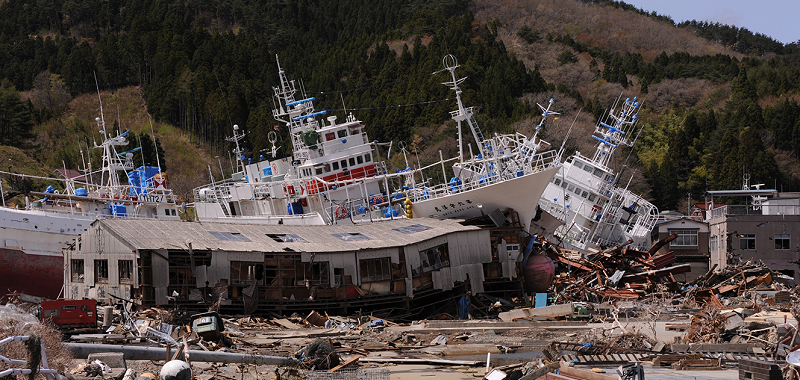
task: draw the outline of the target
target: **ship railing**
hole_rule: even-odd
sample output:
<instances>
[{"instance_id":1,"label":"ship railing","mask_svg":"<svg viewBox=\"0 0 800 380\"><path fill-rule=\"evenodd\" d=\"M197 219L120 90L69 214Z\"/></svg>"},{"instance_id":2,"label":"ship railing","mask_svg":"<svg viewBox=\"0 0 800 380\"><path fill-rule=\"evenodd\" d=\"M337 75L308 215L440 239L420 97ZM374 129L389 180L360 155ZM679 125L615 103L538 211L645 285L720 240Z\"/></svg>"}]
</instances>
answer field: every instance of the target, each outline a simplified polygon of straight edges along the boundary
<instances>
[{"instance_id":1,"label":"ship railing","mask_svg":"<svg viewBox=\"0 0 800 380\"><path fill-rule=\"evenodd\" d=\"M554 230L554 235L563 242L569 244L578 248L583 249L586 247L586 242L590 233L590 229L574 224L568 225L564 224Z\"/></svg>"},{"instance_id":2,"label":"ship railing","mask_svg":"<svg viewBox=\"0 0 800 380\"><path fill-rule=\"evenodd\" d=\"M544 199L540 199L539 204L541 209L547 212L562 222L565 222L567 218L567 209L561 204L548 200Z\"/></svg>"},{"instance_id":3,"label":"ship railing","mask_svg":"<svg viewBox=\"0 0 800 380\"><path fill-rule=\"evenodd\" d=\"M706 211L706 219L709 219L721 217L729 215L800 215L800 205L772 204L762 204L760 205L726 205L717 207Z\"/></svg>"}]
</instances>

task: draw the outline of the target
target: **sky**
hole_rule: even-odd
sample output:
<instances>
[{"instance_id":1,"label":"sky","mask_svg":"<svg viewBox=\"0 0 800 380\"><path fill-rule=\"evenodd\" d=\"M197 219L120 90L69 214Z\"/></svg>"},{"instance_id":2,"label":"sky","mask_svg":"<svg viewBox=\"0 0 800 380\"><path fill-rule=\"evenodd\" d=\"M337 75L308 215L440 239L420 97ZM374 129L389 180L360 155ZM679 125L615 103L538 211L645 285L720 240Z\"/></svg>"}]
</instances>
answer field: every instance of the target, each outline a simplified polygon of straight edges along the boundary
<instances>
[{"instance_id":1,"label":"sky","mask_svg":"<svg viewBox=\"0 0 800 380\"><path fill-rule=\"evenodd\" d=\"M754 33L761 33L785 44L800 40L800 1L795 0L654 0L622 0L646 11L670 16L677 23L694 19L700 21L718 22L724 24L747 28Z\"/></svg>"}]
</instances>

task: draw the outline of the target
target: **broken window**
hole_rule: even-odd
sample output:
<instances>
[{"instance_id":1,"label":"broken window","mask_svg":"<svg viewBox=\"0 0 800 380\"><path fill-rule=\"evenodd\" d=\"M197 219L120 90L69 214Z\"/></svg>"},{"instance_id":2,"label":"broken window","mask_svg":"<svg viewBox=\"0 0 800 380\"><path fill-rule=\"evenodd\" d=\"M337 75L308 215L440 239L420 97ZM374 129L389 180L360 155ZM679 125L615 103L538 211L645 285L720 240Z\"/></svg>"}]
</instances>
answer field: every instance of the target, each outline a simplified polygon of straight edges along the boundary
<instances>
[{"instance_id":1,"label":"broken window","mask_svg":"<svg viewBox=\"0 0 800 380\"><path fill-rule=\"evenodd\" d=\"M308 241L296 234L267 234L267 236L274 240L278 242L296 242L307 243Z\"/></svg>"},{"instance_id":2,"label":"broken window","mask_svg":"<svg viewBox=\"0 0 800 380\"><path fill-rule=\"evenodd\" d=\"M296 286L328 286L330 283L329 267L328 262L317 262L313 263L297 262L296 271L297 277Z\"/></svg>"},{"instance_id":3,"label":"broken window","mask_svg":"<svg viewBox=\"0 0 800 380\"><path fill-rule=\"evenodd\" d=\"M367 236L360 233L341 233L339 234L332 234L332 236L344 241L355 241L372 240L371 238Z\"/></svg>"},{"instance_id":4,"label":"broken window","mask_svg":"<svg viewBox=\"0 0 800 380\"><path fill-rule=\"evenodd\" d=\"M84 259L71 259L71 280L74 282L84 282Z\"/></svg>"},{"instance_id":5,"label":"broken window","mask_svg":"<svg viewBox=\"0 0 800 380\"><path fill-rule=\"evenodd\" d=\"M255 281L259 285L264 285L264 266L262 263L246 262L230 262L230 276L231 284L239 284L248 285Z\"/></svg>"},{"instance_id":6,"label":"broken window","mask_svg":"<svg viewBox=\"0 0 800 380\"><path fill-rule=\"evenodd\" d=\"M778 250L789 250L790 248L790 241L791 235L789 234L775 234L774 239L775 245L775 249Z\"/></svg>"},{"instance_id":7,"label":"broken window","mask_svg":"<svg viewBox=\"0 0 800 380\"><path fill-rule=\"evenodd\" d=\"M756 238L755 234L742 234L739 239L740 245L740 250L755 250L756 248Z\"/></svg>"},{"instance_id":8,"label":"broken window","mask_svg":"<svg viewBox=\"0 0 800 380\"><path fill-rule=\"evenodd\" d=\"M446 243L441 245L424 250L419 252L420 258L420 268L417 273L425 273L442 268L443 267L449 266L448 244Z\"/></svg>"},{"instance_id":9,"label":"broken window","mask_svg":"<svg viewBox=\"0 0 800 380\"><path fill-rule=\"evenodd\" d=\"M389 280L392 278L391 273L391 265L390 258L379 258L375 259L368 259L360 260L360 266L361 282L369 282Z\"/></svg>"},{"instance_id":10,"label":"broken window","mask_svg":"<svg viewBox=\"0 0 800 380\"><path fill-rule=\"evenodd\" d=\"M95 274L95 283L108 283L108 260L94 260Z\"/></svg>"},{"instance_id":11,"label":"broken window","mask_svg":"<svg viewBox=\"0 0 800 380\"><path fill-rule=\"evenodd\" d=\"M677 233L678 237L670 243L670 247L680 247L684 248L691 247L698 247L698 230L669 230L670 234Z\"/></svg>"},{"instance_id":12,"label":"broken window","mask_svg":"<svg viewBox=\"0 0 800 380\"><path fill-rule=\"evenodd\" d=\"M119 284L133 284L133 260L118 260Z\"/></svg>"}]
</instances>

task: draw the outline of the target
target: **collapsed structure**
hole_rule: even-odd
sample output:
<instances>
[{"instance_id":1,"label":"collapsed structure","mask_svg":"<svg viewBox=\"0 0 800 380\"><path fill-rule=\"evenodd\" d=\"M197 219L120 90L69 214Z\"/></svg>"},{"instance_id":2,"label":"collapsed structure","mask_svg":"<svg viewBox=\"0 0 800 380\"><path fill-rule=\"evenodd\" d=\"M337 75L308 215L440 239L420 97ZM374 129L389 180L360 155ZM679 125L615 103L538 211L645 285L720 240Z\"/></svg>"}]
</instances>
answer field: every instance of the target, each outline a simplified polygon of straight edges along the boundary
<instances>
[{"instance_id":1,"label":"collapsed structure","mask_svg":"<svg viewBox=\"0 0 800 380\"><path fill-rule=\"evenodd\" d=\"M340 313L371 310L414 312L445 303L469 291L475 294L485 292L484 281L507 284L497 288L516 287L520 241L512 239L517 232L505 232L512 237L491 240L491 229L462 225L455 221L422 218L397 220L358 225L302 226L264 225L111 219L97 220L65 253L65 288L67 298L137 298L145 305L187 306L219 303L221 310L252 312L260 308L280 313L305 312L314 309Z\"/></svg>"}]
</instances>

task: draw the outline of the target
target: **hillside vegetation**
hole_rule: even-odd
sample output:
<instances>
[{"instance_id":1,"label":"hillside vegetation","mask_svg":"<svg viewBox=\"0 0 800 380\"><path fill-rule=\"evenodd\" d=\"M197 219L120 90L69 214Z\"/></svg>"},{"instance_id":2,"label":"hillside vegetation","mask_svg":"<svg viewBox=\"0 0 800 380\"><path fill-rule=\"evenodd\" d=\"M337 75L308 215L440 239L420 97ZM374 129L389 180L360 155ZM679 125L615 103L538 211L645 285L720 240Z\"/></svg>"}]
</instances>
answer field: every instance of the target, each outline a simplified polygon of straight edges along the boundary
<instances>
[{"instance_id":1,"label":"hillside vegetation","mask_svg":"<svg viewBox=\"0 0 800 380\"><path fill-rule=\"evenodd\" d=\"M192 187L208 181L208 166L224 168L231 148L224 140L236 123L249 135L244 144L250 158L270 147L266 136L276 122L271 115L273 86L277 86L278 62L322 108L343 119L346 109L364 121L372 139L406 141L424 164L454 150L455 129L447 114L454 106L441 69L442 56L454 53L461 65L465 104L478 107L478 120L485 132L518 130L529 133L537 118L534 104L555 96L562 117L548 126L545 138L558 148L572 126L565 148L591 154L589 133L602 113L622 94L643 100L643 130L632 154L620 150L614 169L627 165L633 189L649 195L661 209L682 207L687 194L698 200L705 190L739 188L744 171L755 180L787 190L800 190L800 108L797 101L800 82L800 53L795 45L776 45L764 36L737 29L734 38L725 26L696 23L677 26L667 17L649 14L616 1L542 0L498 1L477 0L403 1L378 0L161 2L146 0L28 2L8 0L0 6L0 143L22 147L46 167L82 167L80 150L96 139L92 121L98 113L94 75L103 91L106 120L137 133L131 141L144 147L140 162L152 163L160 146L172 187L187 197ZM280 137L286 146L287 132L281 129ZM152 116L156 141L150 135Z\"/></svg>"}]
</instances>

